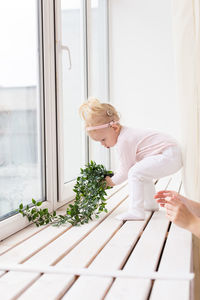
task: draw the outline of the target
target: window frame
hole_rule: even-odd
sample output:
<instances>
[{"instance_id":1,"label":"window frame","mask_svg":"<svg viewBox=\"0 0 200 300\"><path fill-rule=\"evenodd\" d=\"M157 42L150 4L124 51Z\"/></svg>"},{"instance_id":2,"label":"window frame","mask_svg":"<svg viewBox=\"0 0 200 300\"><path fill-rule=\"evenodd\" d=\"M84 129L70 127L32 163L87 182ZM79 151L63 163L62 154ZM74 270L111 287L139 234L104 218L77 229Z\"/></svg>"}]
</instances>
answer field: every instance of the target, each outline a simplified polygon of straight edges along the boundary
<instances>
[{"instance_id":1,"label":"window frame","mask_svg":"<svg viewBox=\"0 0 200 300\"><path fill-rule=\"evenodd\" d=\"M69 202L75 197L75 193L73 191L73 187L75 183L75 179L67 183L64 183L64 160L63 129L62 125L63 121L62 113L63 109L62 86L62 64L61 60L62 56L62 47L61 24L61 0L57 0L55 3L55 37L56 51L55 55L56 59L55 63L56 67L56 86L57 108L57 123L58 145L58 201L54 203L56 208ZM86 0L82 0L81 3L80 15L81 31L81 43L83 56L82 65L82 70L83 88L81 92L83 99L87 99L88 91L87 56L87 4ZM84 149L85 155L85 163L89 162L88 155L88 139L85 133L83 140ZM82 132L84 131L83 124L82 125Z\"/></svg>"},{"instance_id":2,"label":"window frame","mask_svg":"<svg viewBox=\"0 0 200 300\"><path fill-rule=\"evenodd\" d=\"M105 0L97 0L102 3L101 4L101 11L102 11L104 15L103 17L105 22L104 27L105 44L104 53L106 61L106 68L104 76L105 76L104 82L105 92L105 98L109 103L110 101L110 76L109 55L109 1ZM90 54L91 48L90 50L91 44L91 28L92 4L91 6L92 0L85 0L88 2L86 4L87 10L87 58L88 78L88 95L93 95L93 93L91 93L92 89L92 80L91 67ZM93 148L93 144L94 142L89 139L88 140L88 160L90 161L92 158ZM109 170L110 168L111 170L111 151L112 150L108 149L108 153L106 156L106 164Z\"/></svg>"},{"instance_id":3,"label":"window frame","mask_svg":"<svg viewBox=\"0 0 200 300\"><path fill-rule=\"evenodd\" d=\"M54 0L44 1L38 1L38 28L39 58L39 77L40 85L41 111L42 125L41 127L42 133L41 133L44 144L42 141L43 159L44 164L43 168L45 176L45 181L46 201L43 202L42 207L47 208L51 211L55 208L55 200L57 200L57 172L54 171L57 170L57 152L56 113L55 90L55 69L54 28ZM29 221L22 217L20 213L14 215L5 219L0 222L0 241L20 230L29 225Z\"/></svg>"},{"instance_id":4,"label":"window frame","mask_svg":"<svg viewBox=\"0 0 200 300\"><path fill-rule=\"evenodd\" d=\"M65 184L64 181L64 152L63 139L62 114L63 110L62 85L62 64L61 60L62 54L61 14L61 0L57 0L55 3L55 33L56 41L55 39L56 47L56 88L57 102L58 142L58 202L54 204L57 209L62 203L66 204L74 198L75 194L73 191L73 187L75 183L75 179ZM90 33L91 13L91 0L81 0L81 6L80 13L81 17L80 21L81 35L81 43L83 56L82 63L82 78L83 82L82 89L82 99L87 99L90 93L92 84L90 70L90 47L91 37ZM107 22L104 24L105 46L106 68L104 83L105 86L106 98L109 99L110 90L109 89L109 34L108 25L109 27L108 18L108 0L99 0L103 8L104 20ZM84 138L85 164L91 160L93 149L91 142L85 132ZM109 169L111 165L111 152L109 148L106 158L106 162ZM82 124L82 132L85 131L83 122Z\"/></svg>"},{"instance_id":5,"label":"window frame","mask_svg":"<svg viewBox=\"0 0 200 300\"><path fill-rule=\"evenodd\" d=\"M43 169L45 176L44 185L45 183L45 200L42 205L42 208L48 208L49 212L64 205L73 199L74 199L73 188L75 181L71 181L68 185L67 189L63 188L62 181L64 178L62 166L63 158L57 154L60 152L62 154L60 147L62 134L61 135L59 124L62 121L58 117L58 112L60 108L58 98L59 89L57 82L58 72L56 68L57 57L56 54L56 49L58 42L56 34L56 18L58 11L58 7L60 0L55 1L53 0L46 1L38 0L38 19L39 67L40 95L42 104L41 107L41 125ZM87 100L89 87L88 76L88 51L87 47L88 41L88 26L87 22L88 14L88 4L90 0L82 0L82 6L83 12L81 22L83 28L82 35L84 35L83 51L84 55L83 66L83 70L84 89L82 96ZM31 224L27 219L23 217L18 213L9 217L4 220L0 221L0 241ZM85 163L89 162L89 138L85 133ZM108 100L109 98L109 63L108 66L108 72L105 77L108 81ZM107 4L106 12L108 20L108 2ZM108 43L106 44L108 55ZM108 25L107 27L107 35L108 33ZM106 58L109 60L109 56Z\"/></svg>"}]
</instances>

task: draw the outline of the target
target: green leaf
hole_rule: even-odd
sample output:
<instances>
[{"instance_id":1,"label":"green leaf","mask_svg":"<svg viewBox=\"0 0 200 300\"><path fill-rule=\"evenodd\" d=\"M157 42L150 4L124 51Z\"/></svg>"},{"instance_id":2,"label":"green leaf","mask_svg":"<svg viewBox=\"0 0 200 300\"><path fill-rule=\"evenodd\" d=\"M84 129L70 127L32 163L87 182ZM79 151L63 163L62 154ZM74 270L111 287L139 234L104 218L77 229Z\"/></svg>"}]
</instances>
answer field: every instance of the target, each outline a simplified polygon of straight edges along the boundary
<instances>
[{"instance_id":1,"label":"green leaf","mask_svg":"<svg viewBox=\"0 0 200 300\"><path fill-rule=\"evenodd\" d=\"M37 212L36 214L33 215L33 220L35 220L38 216Z\"/></svg>"},{"instance_id":2,"label":"green leaf","mask_svg":"<svg viewBox=\"0 0 200 300\"><path fill-rule=\"evenodd\" d=\"M41 201L37 202L32 198L32 203L36 206L30 210L28 204L25 210L23 210L23 204L20 204L19 209L23 216L26 216L29 220L34 222L38 226L45 225L43 224L53 223L54 226L59 226L64 224L67 222L75 226L79 226L83 224L88 223L95 215L95 218L99 218L99 214L104 211L107 212L106 205L106 201L105 196L107 195L106 190L112 187L106 187L106 182L104 179L105 175L108 175L112 173L112 171L107 171L102 164L98 165L92 159L91 162L85 165L85 168L80 168L80 174L77 178L76 183L73 189L76 195L73 204L69 204L66 210L66 214L63 216L61 215L57 216L55 211L50 214L47 208L38 210L37 207L42 205Z\"/></svg>"}]
</instances>

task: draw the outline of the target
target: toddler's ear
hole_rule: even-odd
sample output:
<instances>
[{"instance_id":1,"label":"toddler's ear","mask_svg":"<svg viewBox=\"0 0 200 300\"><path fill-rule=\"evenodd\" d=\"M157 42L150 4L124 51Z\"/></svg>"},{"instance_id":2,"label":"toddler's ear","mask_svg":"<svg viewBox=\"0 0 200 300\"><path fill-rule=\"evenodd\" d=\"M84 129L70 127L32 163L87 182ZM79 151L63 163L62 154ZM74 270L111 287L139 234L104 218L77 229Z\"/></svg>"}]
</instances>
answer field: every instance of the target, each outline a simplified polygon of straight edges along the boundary
<instances>
[{"instance_id":1,"label":"toddler's ear","mask_svg":"<svg viewBox=\"0 0 200 300\"><path fill-rule=\"evenodd\" d=\"M117 124L113 124L112 127L115 131L115 132L119 132L120 130L120 126Z\"/></svg>"}]
</instances>

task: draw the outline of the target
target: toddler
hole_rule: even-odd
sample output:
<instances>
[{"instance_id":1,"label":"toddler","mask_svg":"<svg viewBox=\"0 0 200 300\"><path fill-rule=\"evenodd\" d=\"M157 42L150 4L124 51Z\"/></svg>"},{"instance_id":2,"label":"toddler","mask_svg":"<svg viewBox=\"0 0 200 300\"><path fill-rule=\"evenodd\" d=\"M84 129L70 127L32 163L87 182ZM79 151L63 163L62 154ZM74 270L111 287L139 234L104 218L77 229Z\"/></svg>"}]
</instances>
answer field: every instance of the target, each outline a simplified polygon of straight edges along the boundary
<instances>
[{"instance_id":1,"label":"toddler","mask_svg":"<svg viewBox=\"0 0 200 300\"><path fill-rule=\"evenodd\" d=\"M146 130L133 128L120 124L120 120L119 115L115 108L110 104L106 103L100 103L99 99L91 98L82 104L79 110L85 122L87 134L94 140L101 143L106 148L115 147L118 157L119 167L111 179L108 175L106 178L107 185L114 186L120 184L128 178L129 199L128 197L128 211L115 217L121 220L144 220L145 216L145 210L153 211L158 210L158 205L154 199L155 189L153 180L170 175L178 171L182 166L181 150L176 140L166 134L161 133L154 130Z\"/></svg>"}]
</instances>

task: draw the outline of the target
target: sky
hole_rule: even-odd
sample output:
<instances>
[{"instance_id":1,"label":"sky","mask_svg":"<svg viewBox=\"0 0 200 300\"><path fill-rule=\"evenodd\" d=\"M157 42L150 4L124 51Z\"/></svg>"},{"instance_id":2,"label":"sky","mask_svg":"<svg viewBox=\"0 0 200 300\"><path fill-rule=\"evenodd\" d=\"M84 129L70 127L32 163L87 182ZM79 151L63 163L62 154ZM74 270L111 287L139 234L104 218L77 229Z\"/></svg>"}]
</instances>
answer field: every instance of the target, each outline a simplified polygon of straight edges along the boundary
<instances>
[{"instance_id":1,"label":"sky","mask_svg":"<svg viewBox=\"0 0 200 300\"><path fill-rule=\"evenodd\" d=\"M38 63L38 42L37 19L37 0L0 0L0 38L1 36L0 45L0 87L6 87L29 86L37 85ZM81 0L61 0L62 9L75 9L80 8ZM98 0L92 0L92 7L98 6Z\"/></svg>"},{"instance_id":2,"label":"sky","mask_svg":"<svg viewBox=\"0 0 200 300\"><path fill-rule=\"evenodd\" d=\"M32 0L8 0L4 1L0 0L0 34L1 38L0 47L0 86L21 86L36 85L37 76L36 78L37 71L37 28L36 23L37 19L36 10L36 1Z\"/></svg>"}]
</instances>

